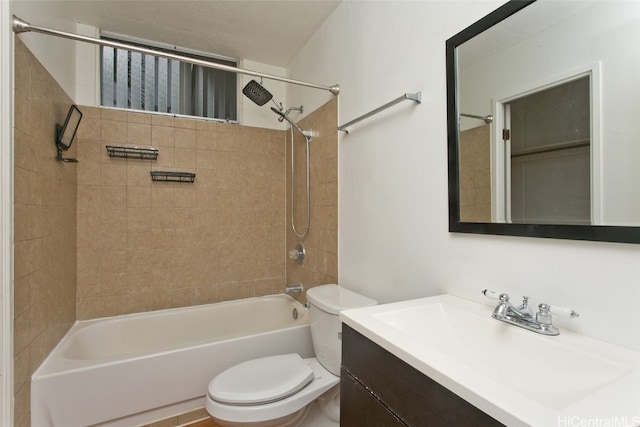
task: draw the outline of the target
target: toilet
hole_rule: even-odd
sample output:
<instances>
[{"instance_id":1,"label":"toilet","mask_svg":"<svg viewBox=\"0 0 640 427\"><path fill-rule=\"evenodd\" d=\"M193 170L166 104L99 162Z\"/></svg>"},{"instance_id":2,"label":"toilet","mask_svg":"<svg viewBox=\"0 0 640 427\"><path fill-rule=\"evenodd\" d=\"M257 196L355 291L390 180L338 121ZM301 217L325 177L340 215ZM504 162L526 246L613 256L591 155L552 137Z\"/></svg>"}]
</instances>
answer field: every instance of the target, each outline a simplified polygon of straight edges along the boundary
<instances>
[{"instance_id":1,"label":"toilet","mask_svg":"<svg viewBox=\"0 0 640 427\"><path fill-rule=\"evenodd\" d=\"M224 371L210 381L206 401L206 408L210 416L221 426L249 426L253 427L286 426L299 426L312 410L313 403L317 401L320 415L336 426L339 421L339 389L341 358L341 323L338 312L347 309L376 305L376 301L333 284L314 287L307 291L312 341L316 358L303 358L294 353L264 357L243 362Z\"/></svg>"}]
</instances>

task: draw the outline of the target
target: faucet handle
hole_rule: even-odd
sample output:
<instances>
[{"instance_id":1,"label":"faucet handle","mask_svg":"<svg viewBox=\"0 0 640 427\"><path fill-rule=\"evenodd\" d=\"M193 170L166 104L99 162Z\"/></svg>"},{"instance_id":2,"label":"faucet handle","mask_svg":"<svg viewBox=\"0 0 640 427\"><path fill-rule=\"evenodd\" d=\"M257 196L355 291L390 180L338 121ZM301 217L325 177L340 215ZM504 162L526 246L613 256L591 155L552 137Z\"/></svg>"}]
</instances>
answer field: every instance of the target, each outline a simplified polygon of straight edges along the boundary
<instances>
[{"instance_id":1,"label":"faucet handle","mask_svg":"<svg viewBox=\"0 0 640 427\"><path fill-rule=\"evenodd\" d=\"M492 290L488 289L484 289L482 292L487 298L496 300L500 299L501 292L499 292Z\"/></svg>"},{"instance_id":2,"label":"faucet handle","mask_svg":"<svg viewBox=\"0 0 640 427\"><path fill-rule=\"evenodd\" d=\"M566 318L572 318L579 317L579 313L578 313L572 309L567 307L553 306L549 306L549 311L554 315Z\"/></svg>"},{"instance_id":3,"label":"faucet handle","mask_svg":"<svg viewBox=\"0 0 640 427\"><path fill-rule=\"evenodd\" d=\"M543 303L539 304L539 311L536 315L536 320L541 324L547 325L551 325L552 315L556 315L560 317L571 318L579 317L579 314L573 310L569 308L563 307L559 307L555 306L553 307Z\"/></svg>"},{"instance_id":4,"label":"faucet handle","mask_svg":"<svg viewBox=\"0 0 640 427\"><path fill-rule=\"evenodd\" d=\"M542 303L538 306L539 310L537 314L536 312L536 321L542 325L551 325L552 323L552 317L550 312L549 311L550 307L546 304Z\"/></svg>"}]
</instances>

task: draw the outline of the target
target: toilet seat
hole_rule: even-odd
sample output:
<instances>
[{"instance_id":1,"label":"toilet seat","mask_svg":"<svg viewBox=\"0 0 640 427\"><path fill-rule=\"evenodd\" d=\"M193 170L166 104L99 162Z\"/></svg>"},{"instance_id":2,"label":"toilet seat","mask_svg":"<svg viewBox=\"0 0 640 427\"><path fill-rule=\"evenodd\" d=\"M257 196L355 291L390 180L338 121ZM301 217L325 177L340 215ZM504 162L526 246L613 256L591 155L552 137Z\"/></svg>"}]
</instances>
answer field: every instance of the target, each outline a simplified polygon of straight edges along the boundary
<instances>
[{"instance_id":1,"label":"toilet seat","mask_svg":"<svg viewBox=\"0 0 640 427\"><path fill-rule=\"evenodd\" d=\"M217 375L210 383L208 389L209 397L213 400L221 403L233 405L251 405L262 404L277 401L288 397L296 393L309 384L314 378L314 373L307 363L296 353L292 353L259 358L247 361L234 366Z\"/></svg>"},{"instance_id":2,"label":"toilet seat","mask_svg":"<svg viewBox=\"0 0 640 427\"><path fill-rule=\"evenodd\" d=\"M313 379L305 386L287 397L266 403L244 404L230 404L217 401L208 393L206 400L206 410L214 419L234 423L244 423L259 422L284 417L302 409L318 397L339 383L340 378L327 370L314 358L300 359L305 364L313 371ZM210 384L214 382L215 378Z\"/></svg>"}]
</instances>

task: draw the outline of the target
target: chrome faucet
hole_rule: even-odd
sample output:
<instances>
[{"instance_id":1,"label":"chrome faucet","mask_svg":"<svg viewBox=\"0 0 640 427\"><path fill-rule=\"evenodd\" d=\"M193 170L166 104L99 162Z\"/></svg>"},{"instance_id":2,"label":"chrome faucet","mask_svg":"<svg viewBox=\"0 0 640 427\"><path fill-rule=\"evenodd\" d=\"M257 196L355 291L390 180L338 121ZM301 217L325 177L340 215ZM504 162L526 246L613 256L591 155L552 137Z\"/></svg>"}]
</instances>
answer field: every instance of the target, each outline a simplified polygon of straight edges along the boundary
<instances>
[{"instance_id":1,"label":"chrome faucet","mask_svg":"<svg viewBox=\"0 0 640 427\"><path fill-rule=\"evenodd\" d=\"M284 293L288 295L288 294L295 293L302 293L304 289L302 282L291 286L285 286L285 288Z\"/></svg>"},{"instance_id":2,"label":"chrome faucet","mask_svg":"<svg viewBox=\"0 0 640 427\"><path fill-rule=\"evenodd\" d=\"M505 293L501 293L498 297L499 301L492 314L493 318L540 334L554 336L559 334L559 329L552 324L552 311L550 306L543 303L538 306L538 311L534 317L532 312L528 304L528 297L523 297L523 301L521 305L517 307L513 306L509 300L509 295ZM563 308L554 308L553 313L566 316L572 318L580 316L574 310ZM495 298L496 292L485 289L482 294L490 298Z\"/></svg>"}]
</instances>

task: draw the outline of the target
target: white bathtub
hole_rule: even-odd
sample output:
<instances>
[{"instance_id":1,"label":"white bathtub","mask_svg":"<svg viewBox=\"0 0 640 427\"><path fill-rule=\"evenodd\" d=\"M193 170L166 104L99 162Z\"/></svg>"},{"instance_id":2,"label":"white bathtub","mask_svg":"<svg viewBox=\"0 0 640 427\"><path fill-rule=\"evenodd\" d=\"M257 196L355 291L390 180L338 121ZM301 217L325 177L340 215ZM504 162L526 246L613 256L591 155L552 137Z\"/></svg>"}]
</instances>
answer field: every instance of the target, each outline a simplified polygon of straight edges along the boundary
<instances>
[{"instance_id":1,"label":"white bathtub","mask_svg":"<svg viewBox=\"0 0 640 427\"><path fill-rule=\"evenodd\" d=\"M38 427L68 427L98 425L114 427L140 425L203 406L208 383L219 372L242 361L258 357L294 351L304 357L313 357L307 309L287 295L274 295L193 307L167 310L77 322L32 376L31 401L32 425Z\"/></svg>"}]
</instances>

